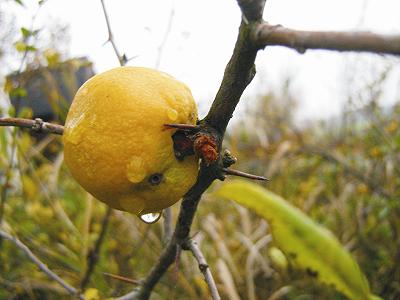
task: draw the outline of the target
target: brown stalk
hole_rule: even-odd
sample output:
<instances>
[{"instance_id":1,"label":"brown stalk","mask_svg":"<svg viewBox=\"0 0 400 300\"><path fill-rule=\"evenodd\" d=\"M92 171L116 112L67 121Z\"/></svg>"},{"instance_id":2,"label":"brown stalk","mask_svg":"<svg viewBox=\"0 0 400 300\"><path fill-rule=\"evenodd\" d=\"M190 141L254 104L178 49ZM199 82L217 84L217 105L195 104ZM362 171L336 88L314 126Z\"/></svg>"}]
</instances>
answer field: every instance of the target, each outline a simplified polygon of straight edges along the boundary
<instances>
[{"instance_id":1,"label":"brown stalk","mask_svg":"<svg viewBox=\"0 0 400 300\"><path fill-rule=\"evenodd\" d=\"M380 34L364 31L345 32L335 31L308 31L296 30L284 27L280 25L273 25L263 22L258 25L254 32L253 38L256 44L261 48L268 46L283 46L295 49L302 54L308 49L319 49L341 51L345 51L368 52L385 54L400 55L400 34L388 35Z\"/></svg>"}]
</instances>

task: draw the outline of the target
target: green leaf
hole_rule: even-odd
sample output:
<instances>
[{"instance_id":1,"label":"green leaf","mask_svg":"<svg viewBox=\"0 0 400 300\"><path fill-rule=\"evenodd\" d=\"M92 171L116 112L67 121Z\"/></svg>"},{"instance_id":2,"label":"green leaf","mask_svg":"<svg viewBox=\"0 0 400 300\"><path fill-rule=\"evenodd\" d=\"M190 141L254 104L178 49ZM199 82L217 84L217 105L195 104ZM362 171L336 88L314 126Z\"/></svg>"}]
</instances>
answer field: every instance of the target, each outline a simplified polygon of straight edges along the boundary
<instances>
[{"instance_id":1,"label":"green leaf","mask_svg":"<svg viewBox=\"0 0 400 300\"><path fill-rule=\"evenodd\" d=\"M223 184L221 188L217 191L215 195L232 200L256 213L269 222L274 240L276 244L296 267L311 271L320 281L331 285L351 299L380 299L370 293L370 289L367 281L357 263L332 233L312 220L300 210L293 206L277 195L253 183L239 180L235 180Z\"/></svg>"},{"instance_id":2,"label":"green leaf","mask_svg":"<svg viewBox=\"0 0 400 300\"><path fill-rule=\"evenodd\" d=\"M22 0L15 0L13 1L22 6L24 6L24 4Z\"/></svg>"},{"instance_id":3,"label":"green leaf","mask_svg":"<svg viewBox=\"0 0 400 300\"><path fill-rule=\"evenodd\" d=\"M26 47L26 51L30 51L33 52L37 50L37 48L31 45L27 45Z\"/></svg>"},{"instance_id":4,"label":"green leaf","mask_svg":"<svg viewBox=\"0 0 400 300\"><path fill-rule=\"evenodd\" d=\"M21 27L20 29L22 34L24 38L27 38L32 35L32 32L28 29L24 27Z\"/></svg>"}]
</instances>

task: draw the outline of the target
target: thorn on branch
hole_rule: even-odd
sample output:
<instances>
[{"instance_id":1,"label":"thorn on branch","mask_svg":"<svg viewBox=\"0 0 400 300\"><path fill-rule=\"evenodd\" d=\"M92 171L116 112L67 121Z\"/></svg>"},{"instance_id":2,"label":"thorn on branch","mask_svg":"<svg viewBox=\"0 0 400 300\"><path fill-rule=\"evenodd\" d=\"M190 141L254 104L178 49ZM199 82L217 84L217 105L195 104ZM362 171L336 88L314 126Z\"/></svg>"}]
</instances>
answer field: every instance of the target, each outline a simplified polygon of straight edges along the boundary
<instances>
[{"instance_id":1,"label":"thorn on branch","mask_svg":"<svg viewBox=\"0 0 400 300\"><path fill-rule=\"evenodd\" d=\"M177 129L184 130L192 132L196 132L200 130L201 128L201 127L197 125L187 124L164 124L164 126L168 129Z\"/></svg>"},{"instance_id":2,"label":"thorn on branch","mask_svg":"<svg viewBox=\"0 0 400 300\"><path fill-rule=\"evenodd\" d=\"M104 0L100 0L101 2L102 8L104 15L108 32L108 38L105 44L108 42L110 42L113 48L115 55L116 55L121 66L125 66L128 61L127 57L125 54L121 55L114 40L114 36L113 35L109 18L107 10L105 6Z\"/></svg>"},{"instance_id":3,"label":"thorn on branch","mask_svg":"<svg viewBox=\"0 0 400 300\"><path fill-rule=\"evenodd\" d=\"M177 159L182 160L186 156L196 154L205 162L206 166L210 166L212 163L216 162L219 156L218 149L218 144L214 135L208 132L204 131L201 127L197 125L185 124L164 124L165 128L170 128L179 129L173 134L172 138L174 142L174 147L175 155Z\"/></svg>"},{"instance_id":4,"label":"thorn on branch","mask_svg":"<svg viewBox=\"0 0 400 300\"><path fill-rule=\"evenodd\" d=\"M228 168L224 168L222 169L225 174L230 175L242 177L255 180L269 181L269 179L265 177L251 174L236 170Z\"/></svg>"},{"instance_id":5,"label":"thorn on branch","mask_svg":"<svg viewBox=\"0 0 400 300\"><path fill-rule=\"evenodd\" d=\"M136 285L140 285L141 284L141 280L137 280L133 279L118 275L105 272L103 272L103 276L104 275L113 279L120 280L120 281Z\"/></svg>"},{"instance_id":6,"label":"thorn on branch","mask_svg":"<svg viewBox=\"0 0 400 300\"><path fill-rule=\"evenodd\" d=\"M254 75L255 71L254 64L258 50L251 39L253 24L246 25L243 21L240 26L237 40L230 60L226 67L220 87L211 107L206 117L199 122L201 129L198 133L205 133L213 136L216 144L216 154L220 153L222 142L226 128L240 99L245 89ZM174 233L172 239L164 249L157 262L152 268L140 287L139 291L134 291L124 296L116 299L122 300L131 299L135 298L145 300L149 299L153 289L160 279L167 271L170 265L173 264L177 253L181 249L176 247L185 241L189 236L191 227L201 196L222 171L222 157L218 156L216 162L208 166L203 162L200 167L198 178L194 186L184 195L178 217ZM254 0L261 8L257 13L258 16L262 16L263 5L265 4L265 0ZM190 131L180 130L177 128L181 138L186 137L190 141ZM211 293L213 299L220 299L218 292L215 287ZM212 277L209 268L207 268L205 278ZM174 139L174 150L176 143ZM214 281L212 286L216 287Z\"/></svg>"},{"instance_id":7,"label":"thorn on branch","mask_svg":"<svg viewBox=\"0 0 400 300\"><path fill-rule=\"evenodd\" d=\"M218 145L216 139L213 134L203 131L201 127L197 125L185 124L164 124L165 127L170 128L178 129L172 137L174 142L174 147L175 155L178 159L182 159L186 156L196 154L203 160L206 166L209 166L217 161L219 157ZM231 175L243 177L255 180L268 180L266 177L260 176L250 174L229 168L229 167L237 162L237 158L231 154L229 150L225 149L221 159L222 167L219 172L217 172L216 177L222 181L225 179L225 175Z\"/></svg>"}]
</instances>

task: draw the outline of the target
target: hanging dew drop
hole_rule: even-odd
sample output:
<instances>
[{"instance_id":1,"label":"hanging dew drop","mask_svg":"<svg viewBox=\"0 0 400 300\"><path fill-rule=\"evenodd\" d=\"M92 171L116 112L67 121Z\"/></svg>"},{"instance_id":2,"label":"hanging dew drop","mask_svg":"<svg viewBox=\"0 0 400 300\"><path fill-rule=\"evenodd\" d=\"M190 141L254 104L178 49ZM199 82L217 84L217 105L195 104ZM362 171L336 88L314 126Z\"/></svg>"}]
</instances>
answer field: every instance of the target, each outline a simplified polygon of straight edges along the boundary
<instances>
[{"instance_id":1,"label":"hanging dew drop","mask_svg":"<svg viewBox=\"0 0 400 300\"><path fill-rule=\"evenodd\" d=\"M178 117L178 112L174 109L171 108L167 110L167 115L169 119L169 120L174 121L176 121Z\"/></svg>"},{"instance_id":2,"label":"hanging dew drop","mask_svg":"<svg viewBox=\"0 0 400 300\"><path fill-rule=\"evenodd\" d=\"M140 215L140 219L144 222L148 224L152 224L156 222L160 219L162 213L160 212L156 212L158 213L151 213Z\"/></svg>"}]
</instances>

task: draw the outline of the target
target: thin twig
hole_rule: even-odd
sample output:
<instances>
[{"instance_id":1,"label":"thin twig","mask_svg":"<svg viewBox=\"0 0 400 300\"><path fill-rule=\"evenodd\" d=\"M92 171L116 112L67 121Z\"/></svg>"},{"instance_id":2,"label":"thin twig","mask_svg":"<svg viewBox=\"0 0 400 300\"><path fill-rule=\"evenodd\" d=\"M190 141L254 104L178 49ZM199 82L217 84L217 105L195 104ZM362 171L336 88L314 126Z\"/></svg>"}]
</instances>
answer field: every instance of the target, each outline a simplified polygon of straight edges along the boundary
<instances>
[{"instance_id":1,"label":"thin twig","mask_svg":"<svg viewBox=\"0 0 400 300\"><path fill-rule=\"evenodd\" d=\"M107 206L107 210L102 221L101 230L93 248L90 250L87 256L87 268L84 276L83 277L80 285L82 290L84 290L84 289L89 282L91 276L97 263L99 258L99 254L106 234L110 218L112 213L112 208Z\"/></svg>"},{"instance_id":2,"label":"thin twig","mask_svg":"<svg viewBox=\"0 0 400 300\"><path fill-rule=\"evenodd\" d=\"M12 242L21 250L25 253L32 262L38 266L40 270L44 272L48 277L57 282L70 294L77 297L82 300L85 300L84 296L80 294L78 290L67 283L56 274L52 271L38 258L31 251L27 246L16 237L9 234L2 230L0 230L0 236Z\"/></svg>"},{"instance_id":3,"label":"thin twig","mask_svg":"<svg viewBox=\"0 0 400 300\"><path fill-rule=\"evenodd\" d=\"M319 49L341 51L348 51L367 52L387 54L400 55L400 34L390 35L378 34L366 31L354 32L325 31L303 31L286 28L280 25L273 26L265 22L258 25L254 33L253 38L260 48L267 46L285 46L296 50L302 54L308 49Z\"/></svg>"},{"instance_id":4,"label":"thin twig","mask_svg":"<svg viewBox=\"0 0 400 300\"><path fill-rule=\"evenodd\" d=\"M167 41L172 28L173 21L175 13L175 10L173 6L171 9L169 18L165 33L162 41L158 47L157 50L157 56L155 65L155 69L158 69L160 65L164 48Z\"/></svg>"},{"instance_id":5,"label":"thin twig","mask_svg":"<svg viewBox=\"0 0 400 300\"><path fill-rule=\"evenodd\" d=\"M0 126L12 126L24 128L27 128L35 132L42 133L50 133L55 134L62 135L64 130L64 126L56 124L45 122L37 117L35 120L30 119L18 118L0 118Z\"/></svg>"},{"instance_id":6,"label":"thin twig","mask_svg":"<svg viewBox=\"0 0 400 300\"><path fill-rule=\"evenodd\" d=\"M114 37L112 32L108 14L105 5L104 0L100 0L101 2L104 15L107 27L108 33L108 40L106 41L110 42L117 57L120 65L123 66L127 63L128 60L125 54L121 55L114 40Z\"/></svg>"},{"instance_id":7,"label":"thin twig","mask_svg":"<svg viewBox=\"0 0 400 300\"><path fill-rule=\"evenodd\" d=\"M169 207L165 209L164 208L163 215L164 220L163 225L163 230L164 228L163 237L163 243L166 244L171 240L173 233L172 213L172 209Z\"/></svg>"},{"instance_id":8,"label":"thin twig","mask_svg":"<svg viewBox=\"0 0 400 300\"><path fill-rule=\"evenodd\" d=\"M257 180L268 181L269 179L265 177L251 174L240 171L234 169L226 168L221 169L228 175L230 175L242 177L250 179Z\"/></svg>"},{"instance_id":9,"label":"thin twig","mask_svg":"<svg viewBox=\"0 0 400 300\"><path fill-rule=\"evenodd\" d=\"M213 300L220 300L221 298L219 295L214 279L212 275L209 267L202 252L201 251L196 241L195 241L191 239L186 243L186 245L192 253L198 263L200 271L204 274L204 278L209 288L210 293Z\"/></svg>"},{"instance_id":10,"label":"thin twig","mask_svg":"<svg viewBox=\"0 0 400 300\"><path fill-rule=\"evenodd\" d=\"M114 279L122 281L128 283L136 285L138 285L142 282L139 280L137 280L129 278L122 276L109 273L105 272L103 272L103 275L107 276Z\"/></svg>"},{"instance_id":11,"label":"thin twig","mask_svg":"<svg viewBox=\"0 0 400 300\"><path fill-rule=\"evenodd\" d=\"M245 18L246 22L260 20L262 17L265 4L266 0L237 0L238 4L241 9L242 13Z\"/></svg>"}]
</instances>

